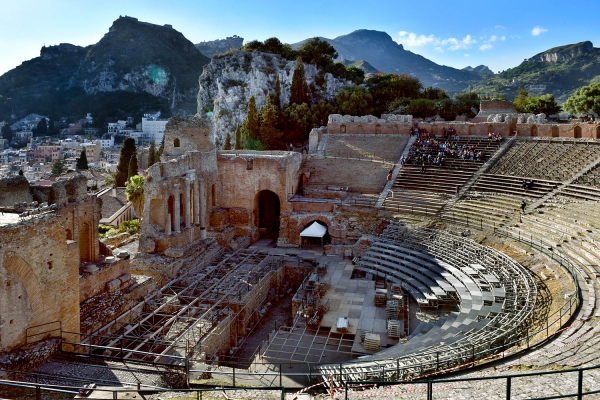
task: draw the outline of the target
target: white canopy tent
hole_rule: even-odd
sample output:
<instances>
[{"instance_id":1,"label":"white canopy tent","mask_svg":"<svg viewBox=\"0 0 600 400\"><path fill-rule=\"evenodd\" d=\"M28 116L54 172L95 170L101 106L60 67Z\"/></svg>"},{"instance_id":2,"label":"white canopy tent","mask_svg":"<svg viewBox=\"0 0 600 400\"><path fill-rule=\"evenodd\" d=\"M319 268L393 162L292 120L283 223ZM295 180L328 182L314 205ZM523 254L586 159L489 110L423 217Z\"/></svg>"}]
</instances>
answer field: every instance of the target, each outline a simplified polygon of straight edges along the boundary
<instances>
[{"instance_id":1,"label":"white canopy tent","mask_svg":"<svg viewBox=\"0 0 600 400\"><path fill-rule=\"evenodd\" d=\"M323 239L327 232L327 227L322 225L315 221L303 230L300 234L301 244L302 248L302 242L303 238L307 237L316 238L321 238L321 245L323 248Z\"/></svg>"}]
</instances>

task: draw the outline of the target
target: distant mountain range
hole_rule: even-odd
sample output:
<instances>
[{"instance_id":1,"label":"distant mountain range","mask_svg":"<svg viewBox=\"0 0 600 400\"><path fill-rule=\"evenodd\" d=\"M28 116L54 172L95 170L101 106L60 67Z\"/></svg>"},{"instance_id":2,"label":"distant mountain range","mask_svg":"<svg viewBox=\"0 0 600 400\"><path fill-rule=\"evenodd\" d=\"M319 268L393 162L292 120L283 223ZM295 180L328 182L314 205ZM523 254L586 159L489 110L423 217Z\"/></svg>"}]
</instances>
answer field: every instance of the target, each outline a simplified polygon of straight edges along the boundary
<instances>
[{"instance_id":1,"label":"distant mountain range","mask_svg":"<svg viewBox=\"0 0 600 400\"><path fill-rule=\"evenodd\" d=\"M85 47L64 44L41 48L40 56L23 63L0 77L0 121L20 118L31 113L45 114L55 118L63 116L80 118L90 111L100 125L109 117L140 116L144 111L161 110L164 115L191 115L197 111L198 79L211 56L241 47L244 38L234 36L219 40L194 44L169 25L162 26L141 22L131 17L119 17L98 43ZM578 88L593 82L600 82L600 50L589 41L553 48L535 55L514 68L495 74L484 65L459 69L437 64L419 55L406 50L385 32L363 29L331 39L321 38L331 44L337 51L341 62L361 68L367 73L384 72L410 74L420 79L424 86L436 86L451 92L459 92L467 88L484 95L513 98L519 88L527 88L531 94L554 93L558 101L563 101ZM304 41L291 45L296 49Z\"/></svg>"},{"instance_id":2,"label":"distant mountain range","mask_svg":"<svg viewBox=\"0 0 600 400\"><path fill-rule=\"evenodd\" d=\"M203 68L210 60L196 49L193 43L169 25L161 26L142 22L130 17L121 17L115 21L108 31L98 43L85 47L63 44L42 48L38 57L23 63L0 77L0 120L8 119L12 115L19 117L35 112L57 117L62 116L82 117L87 112L91 112L97 120L102 121L104 117L129 115L138 116L144 111L160 109L164 115L194 115L197 107L198 78Z\"/></svg>"},{"instance_id":3,"label":"distant mountain range","mask_svg":"<svg viewBox=\"0 0 600 400\"><path fill-rule=\"evenodd\" d=\"M509 99L514 98L520 88L526 89L533 95L552 93L559 102L564 102L578 88L594 82L600 82L600 48L595 48L590 40L579 43L556 47L535 55L524 61L520 65L489 77L472 86L472 90L482 94L493 96L502 96Z\"/></svg>"},{"instance_id":4,"label":"distant mountain range","mask_svg":"<svg viewBox=\"0 0 600 400\"><path fill-rule=\"evenodd\" d=\"M405 50L402 45L395 42L388 33L372 30L360 29L349 34L330 39L321 37L321 39L331 44L338 53L338 59L352 61L362 60L366 61L377 70L388 73L406 73L418 77L424 86L436 86L448 91L457 92L464 90L468 85L483 79L477 71L462 70L437 64L420 55ZM292 48L297 48L307 40L292 44Z\"/></svg>"}]
</instances>

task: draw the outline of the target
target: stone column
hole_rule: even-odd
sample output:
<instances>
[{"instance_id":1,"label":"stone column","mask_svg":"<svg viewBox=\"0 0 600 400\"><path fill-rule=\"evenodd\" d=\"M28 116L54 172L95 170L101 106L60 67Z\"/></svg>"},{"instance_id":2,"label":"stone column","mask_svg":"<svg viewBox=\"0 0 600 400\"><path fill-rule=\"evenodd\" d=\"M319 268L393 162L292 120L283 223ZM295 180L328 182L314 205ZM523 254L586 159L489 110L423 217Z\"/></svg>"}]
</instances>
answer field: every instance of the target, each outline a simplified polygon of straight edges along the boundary
<instances>
[{"instance_id":1,"label":"stone column","mask_svg":"<svg viewBox=\"0 0 600 400\"><path fill-rule=\"evenodd\" d=\"M190 187L190 181L186 178L184 187L185 187L184 197L185 207L185 224L186 228L190 228L191 226L191 208Z\"/></svg>"},{"instance_id":2,"label":"stone column","mask_svg":"<svg viewBox=\"0 0 600 400\"><path fill-rule=\"evenodd\" d=\"M200 202L199 193L199 184L198 180L194 180L194 223L199 226L200 220L200 211L199 206Z\"/></svg>"},{"instance_id":3,"label":"stone column","mask_svg":"<svg viewBox=\"0 0 600 400\"><path fill-rule=\"evenodd\" d=\"M166 235L170 235L172 230L171 214L169 213L168 200L169 197L168 192L168 187L166 183L162 183L163 188L162 193L167 200L164 204L164 215L166 216L165 229ZM152 210L149 211L152 212Z\"/></svg>"},{"instance_id":4,"label":"stone column","mask_svg":"<svg viewBox=\"0 0 600 400\"><path fill-rule=\"evenodd\" d=\"M167 236L170 235L171 235L171 215L172 214L168 213L166 215L166 227L165 231Z\"/></svg>"},{"instance_id":5,"label":"stone column","mask_svg":"<svg viewBox=\"0 0 600 400\"><path fill-rule=\"evenodd\" d=\"M175 183L174 186L174 220L175 232L178 233L181 231L180 208L181 208L180 199L180 183Z\"/></svg>"},{"instance_id":6,"label":"stone column","mask_svg":"<svg viewBox=\"0 0 600 400\"><path fill-rule=\"evenodd\" d=\"M200 182L200 192L199 196L200 204L200 222L201 236L202 238L206 238L206 233L205 218L206 210L205 187L205 182L203 178Z\"/></svg>"}]
</instances>

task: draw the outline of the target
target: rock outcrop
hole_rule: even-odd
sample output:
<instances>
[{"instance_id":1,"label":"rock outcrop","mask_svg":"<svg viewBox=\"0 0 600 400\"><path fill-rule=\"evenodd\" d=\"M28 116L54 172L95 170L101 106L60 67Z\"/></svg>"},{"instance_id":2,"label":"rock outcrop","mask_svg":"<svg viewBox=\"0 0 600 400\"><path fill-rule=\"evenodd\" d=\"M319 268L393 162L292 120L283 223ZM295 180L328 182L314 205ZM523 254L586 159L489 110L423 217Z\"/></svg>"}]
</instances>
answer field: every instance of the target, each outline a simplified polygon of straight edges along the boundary
<instances>
[{"instance_id":1,"label":"rock outcrop","mask_svg":"<svg viewBox=\"0 0 600 400\"><path fill-rule=\"evenodd\" d=\"M222 54L232 49L238 49L242 47L244 39L236 35L222 39L210 41L205 41L195 44L195 46L204 56L211 57L216 54Z\"/></svg>"},{"instance_id":2,"label":"rock outcrop","mask_svg":"<svg viewBox=\"0 0 600 400\"><path fill-rule=\"evenodd\" d=\"M204 69L199 79L198 104L198 114L213 119L213 125L211 140L215 145L221 147L228 131L233 137L237 125L241 125L246 115L248 99L254 95L258 110L266 103L266 95L274 92L276 77L279 76L281 85L281 105L289 102L291 84L296 61L290 61L278 55L266 53L237 51L220 57L216 56L211 61ZM343 86L353 84L349 81L341 80L328 73L323 74L323 85L316 84L315 77L320 73L314 65L305 64L304 69L307 82L313 96L313 102L321 99L332 100Z\"/></svg>"}]
</instances>

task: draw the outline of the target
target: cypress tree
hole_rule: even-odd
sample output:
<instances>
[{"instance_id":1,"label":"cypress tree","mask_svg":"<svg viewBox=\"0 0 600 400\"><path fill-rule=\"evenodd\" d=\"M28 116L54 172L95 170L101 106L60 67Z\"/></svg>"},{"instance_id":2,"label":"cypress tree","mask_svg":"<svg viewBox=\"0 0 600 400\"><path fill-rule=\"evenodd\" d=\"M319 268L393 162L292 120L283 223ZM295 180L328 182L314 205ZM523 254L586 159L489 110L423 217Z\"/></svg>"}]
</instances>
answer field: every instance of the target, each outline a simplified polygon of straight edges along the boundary
<instances>
[{"instance_id":1,"label":"cypress tree","mask_svg":"<svg viewBox=\"0 0 600 400\"><path fill-rule=\"evenodd\" d=\"M156 148L155 143L154 141L151 141L149 146L148 163L148 168L157 162L157 152Z\"/></svg>"},{"instance_id":2,"label":"cypress tree","mask_svg":"<svg viewBox=\"0 0 600 400\"><path fill-rule=\"evenodd\" d=\"M128 166L128 179L138 174L138 162L136 152L134 152L131 157Z\"/></svg>"},{"instance_id":3,"label":"cypress tree","mask_svg":"<svg viewBox=\"0 0 600 400\"><path fill-rule=\"evenodd\" d=\"M241 128L238 124L235 131L235 150L239 150L243 149L243 140Z\"/></svg>"},{"instance_id":4,"label":"cypress tree","mask_svg":"<svg viewBox=\"0 0 600 400\"><path fill-rule=\"evenodd\" d=\"M118 187L124 187L129 175L129 164L132 157L136 152L135 140L132 138L126 138L120 151L120 155L118 164L116 169L115 176L115 185ZM137 156L136 158L136 165L137 163Z\"/></svg>"},{"instance_id":5,"label":"cypress tree","mask_svg":"<svg viewBox=\"0 0 600 400\"><path fill-rule=\"evenodd\" d=\"M78 170L86 170L88 169L88 165L87 156L85 150L82 150L81 153L80 157L77 159L76 168Z\"/></svg>"},{"instance_id":6,"label":"cypress tree","mask_svg":"<svg viewBox=\"0 0 600 400\"><path fill-rule=\"evenodd\" d=\"M251 96L248 102L247 115L242 125L242 132L246 139L257 139L259 135L259 120L258 113L256 107L256 101L254 96Z\"/></svg>"},{"instance_id":7,"label":"cypress tree","mask_svg":"<svg viewBox=\"0 0 600 400\"><path fill-rule=\"evenodd\" d=\"M272 100L278 111L282 110L281 109L281 85L279 75L277 75L275 85L275 91L274 96Z\"/></svg>"},{"instance_id":8,"label":"cypress tree","mask_svg":"<svg viewBox=\"0 0 600 400\"><path fill-rule=\"evenodd\" d=\"M292 80L292 84L290 90L290 104L297 104L308 103L308 84L307 86L304 70L304 66L301 58L299 57L296 62L294 73Z\"/></svg>"},{"instance_id":9,"label":"cypress tree","mask_svg":"<svg viewBox=\"0 0 600 400\"><path fill-rule=\"evenodd\" d=\"M157 155L156 162L159 162L162 155L164 151L165 138L163 134L163 137L161 141L161 143L157 152Z\"/></svg>"},{"instance_id":10,"label":"cypress tree","mask_svg":"<svg viewBox=\"0 0 600 400\"><path fill-rule=\"evenodd\" d=\"M275 150L280 148L282 144L281 137L281 133L277 128L277 108L273 103L270 95L267 95L267 101L260 111L260 134L259 138L263 145L265 150Z\"/></svg>"},{"instance_id":11,"label":"cypress tree","mask_svg":"<svg viewBox=\"0 0 600 400\"><path fill-rule=\"evenodd\" d=\"M223 150L230 150L232 149L231 136L230 132L227 132L226 134L225 141L223 146Z\"/></svg>"}]
</instances>

